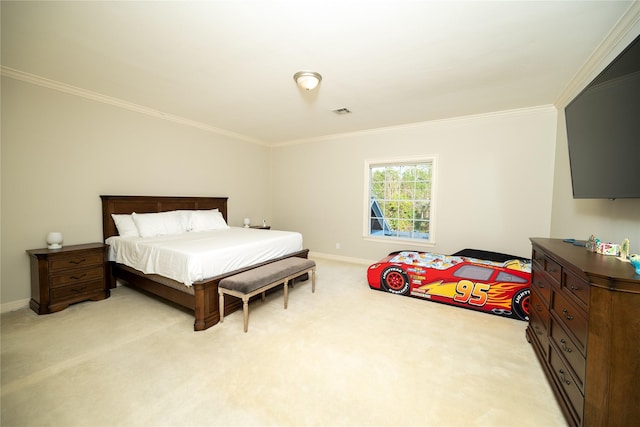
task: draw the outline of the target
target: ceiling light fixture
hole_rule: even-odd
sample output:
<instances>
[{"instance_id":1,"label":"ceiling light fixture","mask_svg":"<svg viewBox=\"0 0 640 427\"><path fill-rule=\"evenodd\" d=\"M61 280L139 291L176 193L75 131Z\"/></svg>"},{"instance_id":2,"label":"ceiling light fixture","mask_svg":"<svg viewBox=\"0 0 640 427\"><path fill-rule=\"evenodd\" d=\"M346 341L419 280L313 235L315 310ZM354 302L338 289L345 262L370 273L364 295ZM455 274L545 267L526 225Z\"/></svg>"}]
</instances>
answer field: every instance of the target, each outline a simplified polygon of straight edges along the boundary
<instances>
[{"instance_id":1,"label":"ceiling light fixture","mask_svg":"<svg viewBox=\"0 0 640 427\"><path fill-rule=\"evenodd\" d=\"M315 89L318 85L322 79L322 77L319 73L311 71L300 71L295 73L293 77L299 87L305 90L309 91Z\"/></svg>"}]
</instances>

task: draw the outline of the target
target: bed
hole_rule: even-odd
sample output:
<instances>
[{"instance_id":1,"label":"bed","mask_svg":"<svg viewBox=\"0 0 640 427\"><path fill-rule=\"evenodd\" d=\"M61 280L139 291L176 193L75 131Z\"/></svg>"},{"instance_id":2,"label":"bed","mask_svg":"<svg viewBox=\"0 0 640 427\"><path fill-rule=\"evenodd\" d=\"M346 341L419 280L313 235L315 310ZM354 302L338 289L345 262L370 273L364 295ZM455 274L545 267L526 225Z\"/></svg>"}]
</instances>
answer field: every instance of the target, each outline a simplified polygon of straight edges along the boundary
<instances>
[{"instance_id":1,"label":"bed","mask_svg":"<svg viewBox=\"0 0 640 427\"><path fill-rule=\"evenodd\" d=\"M301 249L286 254L263 260L227 271L186 284L174 278L166 277L159 274L146 274L142 271L113 260L109 260L108 277L111 288L115 288L118 279L128 285L160 297L194 312L194 330L199 331L207 329L219 322L220 316L218 305L218 284L223 278L289 257L308 258L308 249ZM105 242L111 237L119 235L113 215L156 213L174 211L207 211L218 209L226 223L228 197L183 197L161 196L125 196L101 195L102 208L103 237ZM241 300L228 298L223 311L229 314L242 306ZM257 233L268 233L268 230L251 230Z\"/></svg>"},{"instance_id":2,"label":"bed","mask_svg":"<svg viewBox=\"0 0 640 427\"><path fill-rule=\"evenodd\" d=\"M525 321L529 320L529 307L531 272L531 260L501 253L472 249L465 249L451 255L446 255L428 252L406 251L393 252L381 260L369 266L367 273L368 282L371 289L433 301Z\"/></svg>"}]
</instances>

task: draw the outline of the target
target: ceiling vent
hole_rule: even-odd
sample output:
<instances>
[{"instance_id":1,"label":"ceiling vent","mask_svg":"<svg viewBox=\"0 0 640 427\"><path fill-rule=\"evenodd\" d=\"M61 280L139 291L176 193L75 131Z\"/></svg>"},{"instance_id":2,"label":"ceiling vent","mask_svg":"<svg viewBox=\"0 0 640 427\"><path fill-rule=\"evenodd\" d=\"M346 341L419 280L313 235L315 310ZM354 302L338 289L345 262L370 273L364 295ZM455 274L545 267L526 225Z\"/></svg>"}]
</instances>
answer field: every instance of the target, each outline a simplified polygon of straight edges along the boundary
<instances>
[{"instance_id":1,"label":"ceiling vent","mask_svg":"<svg viewBox=\"0 0 640 427\"><path fill-rule=\"evenodd\" d=\"M336 114L341 115L350 114L351 112L348 108L344 107L340 108L337 109L333 110L332 111Z\"/></svg>"}]
</instances>

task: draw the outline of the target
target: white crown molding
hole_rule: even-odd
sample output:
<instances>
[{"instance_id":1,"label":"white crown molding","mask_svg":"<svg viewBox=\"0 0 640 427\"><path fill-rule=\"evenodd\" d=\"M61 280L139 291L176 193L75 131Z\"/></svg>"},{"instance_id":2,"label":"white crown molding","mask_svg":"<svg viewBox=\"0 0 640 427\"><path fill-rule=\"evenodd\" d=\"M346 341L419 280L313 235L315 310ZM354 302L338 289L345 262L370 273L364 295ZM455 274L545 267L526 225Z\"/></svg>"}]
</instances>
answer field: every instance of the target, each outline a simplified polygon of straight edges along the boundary
<instances>
[{"instance_id":1,"label":"white crown molding","mask_svg":"<svg viewBox=\"0 0 640 427\"><path fill-rule=\"evenodd\" d=\"M112 97L83 89L63 83L0 65L0 75L17 80L65 93L81 97L120 108L132 111L156 118L169 121L175 123L243 141L265 146L268 145L263 141L259 140L243 135L211 126L203 123L191 120L178 116L160 111Z\"/></svg>"},{"instance_id":2,"label":"white crown molding","mask_svg":"<svg viewBox=\"0 0 640 427\"><path fill-rule=\"evenodd\" d=\"M612 61L617 54L617 51L621 52L628 42L624 46L620 46L621 44L640 23L640 1L634 1L626 12L607 36L599 45L561 93L554 104L558 109L562 109L591 81ZM636 33L631 35L629 42L639 35ZM612 54L616 51L616 55Z\"/></svg>"},{"instance_id":3,"label":"white crown molding","mask_svg":"<svg viewBox=\"0 0 640 427\"><path fill-rule=\"evenodd\" d=\"M333 134L310 138L285 141L271 144L271 147L278 147L333 140L341 139L349 137L360 136L421 127L427 127L450 123L501 116L526 114L543 111L556 112L556 107L552 104L543 105L484 113L440 119L394 126L384 127L337 134Z\"/></svg>"}]
</instances>

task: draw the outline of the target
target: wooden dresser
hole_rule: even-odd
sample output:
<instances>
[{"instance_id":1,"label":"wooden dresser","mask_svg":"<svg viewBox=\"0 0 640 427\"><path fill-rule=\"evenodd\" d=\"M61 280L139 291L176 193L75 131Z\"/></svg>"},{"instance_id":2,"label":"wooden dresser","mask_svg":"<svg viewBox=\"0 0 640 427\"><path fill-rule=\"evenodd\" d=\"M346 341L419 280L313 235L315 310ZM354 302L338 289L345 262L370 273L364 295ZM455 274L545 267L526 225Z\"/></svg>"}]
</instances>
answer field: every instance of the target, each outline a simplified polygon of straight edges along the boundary
<instances>
[{"instance_id":1,"label":"wooden dresser","mask_svg":"<svg viewBox=\"0 0 640 427\"><path fill-rule=\"evenodd\" d=\"M31 260L31 293L30 308L38 314L47 314L62 310L70 304L87 300L100 300L110 297L110 291L108 286L107 257L106 250L108 246L101 243L66 246L60 249L36 249L27 251Z\"/></svg>"},{"instance_id":2,"label":"wooden dresser","mask_svg":"<svg viewBox=\"0 0 640 427\"><path fill-rule=\"evenodd\" d=\"M627 426L640 424L640 277L631 265L613 257L596 254L558 239L532 238L532 272L530 318L526 333L527 339L531 343L569 424L573 426Z\"/></svg>"}]
</instances>

